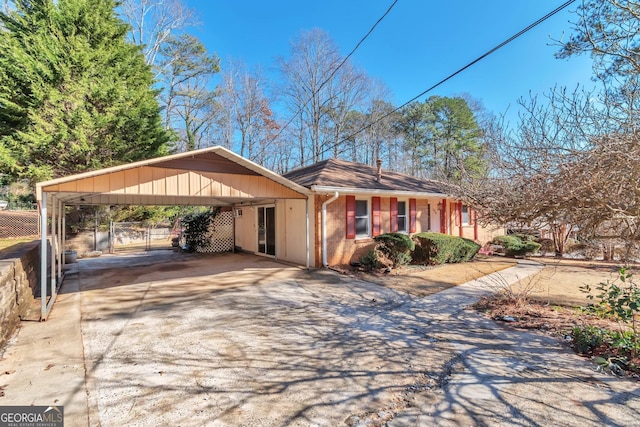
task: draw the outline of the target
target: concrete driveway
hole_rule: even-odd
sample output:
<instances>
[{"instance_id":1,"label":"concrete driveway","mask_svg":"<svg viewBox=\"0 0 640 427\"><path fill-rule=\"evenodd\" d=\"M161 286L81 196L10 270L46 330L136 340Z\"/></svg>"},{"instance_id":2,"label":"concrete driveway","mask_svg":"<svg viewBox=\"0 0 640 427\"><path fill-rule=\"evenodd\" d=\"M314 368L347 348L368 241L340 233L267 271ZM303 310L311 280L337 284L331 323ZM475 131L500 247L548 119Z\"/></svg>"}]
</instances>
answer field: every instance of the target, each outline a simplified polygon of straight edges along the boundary
<instances>
[{"instance_id":1,"label":"concrete driveway","mask_svg":"<svg viewBox=\"0 0 640 427\"><path fill-rule=\"evenodd\" d=\"M13 404L30 395L25 404L51 404L33 397L48 387L58 387L70 425L159 425L264 426L468 425L559 426L640 425L640 384L595 373L591 364L547 336L505 330L464 307L497 283L515 280L536 271L537 266L524 264L487 278L421 299L324 270L310 272L251 255L199 256L158 252L142 257L103 258L80 261L77 274L68 277L70 291L62 295L48 322L34 326L45 326L74 317L61 311L76 309L81 312L81 345L75 345L69 336L68 359L73 361L79 346L84 353L84 367L50 360L66 353L59 349L50 359L22 356L24 360L39 359L26 371L8 361L20 358L21 339L28 340L32 324L22 330L6 352L2 368L15 371L4 376L6 400L0 404ZM40 386L23 382L30 374L44 383Z\"/></svg>"}]
</instances>

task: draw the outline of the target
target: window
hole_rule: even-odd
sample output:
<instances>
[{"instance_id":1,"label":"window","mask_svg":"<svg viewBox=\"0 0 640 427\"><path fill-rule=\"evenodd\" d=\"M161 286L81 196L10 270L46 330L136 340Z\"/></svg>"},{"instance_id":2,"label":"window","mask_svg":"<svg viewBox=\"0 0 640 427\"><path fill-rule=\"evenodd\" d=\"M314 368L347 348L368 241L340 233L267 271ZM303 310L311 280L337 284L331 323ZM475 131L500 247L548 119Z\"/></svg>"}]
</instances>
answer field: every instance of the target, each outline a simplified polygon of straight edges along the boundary
<instances>
[{"instance_id":1,"label":"window","mask_svg":"<svg viewBox=\"0 0 640 427\"><path fill-rule=\"evenodd\" d=\"M369 219L368 200L355 200L355 213L356 233L356 237L360 237L369 236Z\"/></svg>"},{"instance_id":2,"label":"window","mask_svg":"<svg viewBox=\"0 0 640 427\"><path fill-rule=\"evenodd\" d=\"M407 232L407 205L405 201L397 201L397 230L400 232Z\"/></svg>"},{"instance_id":3,"label":"window","mask_svg":"<svg viewBox=\"0 0 640 427\"><path fill-rule=\"evenodd\" d=\"M461 209L462 225L469 225L470 223L470 210L468 205L462 205Z\"/></svg>"}]
</instances>

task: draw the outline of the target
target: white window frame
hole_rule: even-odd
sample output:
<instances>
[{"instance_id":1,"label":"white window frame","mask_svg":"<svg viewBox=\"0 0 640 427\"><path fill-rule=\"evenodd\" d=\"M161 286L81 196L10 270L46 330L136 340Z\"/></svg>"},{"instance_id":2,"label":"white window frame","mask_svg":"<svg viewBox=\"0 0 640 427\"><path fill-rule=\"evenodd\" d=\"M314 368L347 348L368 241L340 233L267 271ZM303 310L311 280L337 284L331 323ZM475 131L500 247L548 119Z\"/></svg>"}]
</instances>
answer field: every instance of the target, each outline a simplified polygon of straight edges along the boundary
<instances>
[{"instance_id":1,"label":"white window frame","mask_svg":"<svg viewBox=\"0 0 640 427\"><path fill-rule=\"evenodd\" d=\"M469 205L465 205L463 204L461 208L460 217L461 225L465 226L466 225L467 226L471 224L471 210ZM465 214L465 210L466 208L466 212ZM466 219L465 221L465 217L466 215Z\"/></svg>"},{"instance_id":2,"label":"white window frame","mask_svg":"<svg viewBox=\"0 0 640 427\"><path fill-rule=\"evenodd\" d=\"M368 238L371 237L371 203L370 199L360 198L356 198L355 215L355 223L356 239ZM367 206L367 213L366 217L365 216L358 216L357 213L358 210L357 207L358 202L365 202ZM366 234L358 233L358 219L363 219L361 218L366 218L367 220L366 222L367 226Z\"/></svg>"},{"instance_id":3,"label":"white window frame","mask_svg":"<svg viewBox=\"0 0 640 427\"><path fill-rule=\"evenodd\" d=\"M397 212L398 212L396 220L397 224L397 231L400 233L408 233L409 227L409 218L410 220L409 205L408 200L404 199L400 200L399 198L397 201ZM404 216L405 222L404 220L405 227L404 229L400 229L399 222L400 216ZM404 215L400 215L400 208L399 210L400 203L404 203L405 208L405 212Z\"/></svg>"}]
</instances>

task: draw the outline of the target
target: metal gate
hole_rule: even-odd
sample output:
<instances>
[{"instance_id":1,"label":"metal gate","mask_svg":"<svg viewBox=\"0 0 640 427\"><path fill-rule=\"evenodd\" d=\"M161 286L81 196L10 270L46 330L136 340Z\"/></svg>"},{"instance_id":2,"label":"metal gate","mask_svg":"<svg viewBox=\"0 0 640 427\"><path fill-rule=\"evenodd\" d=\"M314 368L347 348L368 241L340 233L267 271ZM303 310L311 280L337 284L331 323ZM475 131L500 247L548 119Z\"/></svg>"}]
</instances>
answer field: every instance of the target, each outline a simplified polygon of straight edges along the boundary
<instances>
[{"instance_id":1,"label":"metal gate","mask_svg":"<svg viewBox=\"0 0 640 427\"><path fill-rule=\"evenodd\" d=\"M111 222L110 237L110 253L133 252L138 252L151 250L168 249L172 249L171 232L171 224L159 224L153 227L141 222Z\"/></svg>"}]
</instances>

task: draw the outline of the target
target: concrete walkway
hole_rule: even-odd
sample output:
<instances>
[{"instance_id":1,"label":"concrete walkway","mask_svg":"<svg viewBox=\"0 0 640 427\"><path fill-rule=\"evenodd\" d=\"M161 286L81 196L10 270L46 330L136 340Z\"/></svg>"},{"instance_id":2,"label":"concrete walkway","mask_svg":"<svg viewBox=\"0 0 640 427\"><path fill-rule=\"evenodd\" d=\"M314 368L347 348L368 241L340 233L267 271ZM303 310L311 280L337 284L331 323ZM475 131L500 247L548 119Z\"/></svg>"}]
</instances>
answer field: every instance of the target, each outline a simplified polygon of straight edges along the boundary
<instances>
[{"instance_id":1,"label":"concrete walkway","mask_svg":"<svg viewBox=\"0 0 640 427\"><path fill-rule=\"evenodd\" d=\"M528 262L422 299L323 270L308 272L258 257L209 259L147 259L121 264L122 260L104 258L92 264L81 262L69 274L47 323L25 322L7 347L0 364L1 405L64 405L66 425L240 425L283 426L287 425L414 426L502 425L627 426L640 425L640 384L596 373L590 363L547 336L508 330L465 308L484 294L535 273L540 266Z\"/></svg>"},{"instance_id":2,"label":"concrete walkway","mask_svg":"<svg viewBox=\"0 0 640 427\"><path fill-rule=\"evenodd\" d=\"M49 318L46 322L32 321L22 322L18 331L5 348L0 361L0 384L3 393L0 399L0 405L29 405L64 406L65 426L82 426L89 425L84 353L81 329L81 296L78 279L78 263L69 266L61 292L57 299Z\"/></svg>"}]
</instances>

